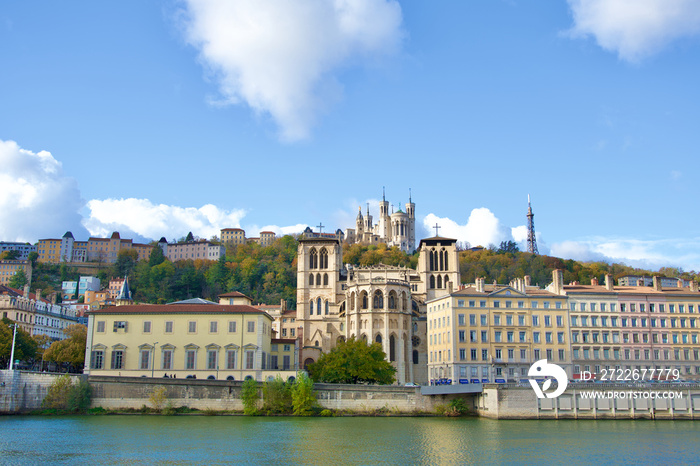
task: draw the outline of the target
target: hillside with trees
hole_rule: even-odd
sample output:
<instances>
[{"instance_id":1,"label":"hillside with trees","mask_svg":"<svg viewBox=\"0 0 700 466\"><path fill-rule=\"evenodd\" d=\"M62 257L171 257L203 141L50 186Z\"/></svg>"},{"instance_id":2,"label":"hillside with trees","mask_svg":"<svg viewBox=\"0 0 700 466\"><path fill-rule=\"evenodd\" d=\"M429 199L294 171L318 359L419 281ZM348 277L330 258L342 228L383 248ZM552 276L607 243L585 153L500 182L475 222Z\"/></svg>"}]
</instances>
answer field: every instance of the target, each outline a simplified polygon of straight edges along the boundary
<instances>
[{"instance_id":1,"label":"hillside with trees","mask_svg":"<svg viewBox=\"0 0 700 466\"><path fill-rule=\"evenodd\" d=\"M164 303L197 297L216 301L218 295L228 291L239 291L251 297L255 303L277 304L284 298L289 309L295 309L298 238L288 235L277 239L272 245L265 247L255 243L229 247L225 257L217 261L197 260L167 261L158 247L154 249L149 261L138 261L136 251L120 251L117 262L97 274L105 287L110 278L128 275L134 298L137 302ZM474 283L476 277L483 277L488 282L509 283L512 279L529 275L533 284L543 287L551 282L553 269L563 269L565 282L589 283L594 277L602 282L605 274L610 273L616 278L629 274L642 275L658 275L698 280L696 272L687 272L673 268L663 268L655 272L630 267L623 264L599 262L581 262L542 255L535 255L519 251L516 243L511 241L483 249L460 249L459 254L462 283ZM367 266L379 264L417 268L418 254L407 254L385 245L359 245L343 246L344 261L355 266ZM45 296L52 290L60 290L62 280L78 280L77 272L64 264L39 264L35 265L32 289L41 288Z\"/></svg>"}]
</instances>

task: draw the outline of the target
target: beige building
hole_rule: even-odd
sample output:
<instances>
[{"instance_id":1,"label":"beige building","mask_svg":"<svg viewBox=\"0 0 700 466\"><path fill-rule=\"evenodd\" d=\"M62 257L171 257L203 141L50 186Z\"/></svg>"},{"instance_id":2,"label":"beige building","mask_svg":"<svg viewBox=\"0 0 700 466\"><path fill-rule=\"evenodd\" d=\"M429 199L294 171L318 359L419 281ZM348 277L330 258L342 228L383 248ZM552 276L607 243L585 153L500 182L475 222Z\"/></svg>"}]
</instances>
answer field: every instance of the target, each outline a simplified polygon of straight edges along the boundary
<instances>
[{"instance_id":1,"label":"beige building","mask_svg":"<svg viewBox=\"0 0 700 466\"><path fill-rule=\"evenodd\" d=\"M40 289L34 293L30 293L28 284L23 291L0 285L0 311L3 318L8 318L19 324L21 328L31 335L46 335L55 340L61 340L67 338L62 330L78 322L76 312L68 307L56 304L56 295L52 294L50 300L43 297Z\"/></svg>"},{"instance_id":2,"label":"beige building","mask_svg":"<svg viewBox=\"0 0 700 466\"><path fill-rule=\"evenodd\" d=\"M225 228L220 231L220 238L222 243L226 246L231 246L244 244L246 243L245 230L238 228Z\"/></svg>"},{"instance_id":3,"label":"beige building","mask_svg":"<svg viewBox=\"0 0 700 466\"><path fill-rule=\"evenodd\" d=\"M32 270L31 263L27 260L0 260L0 285L9 285L11 279L20 270L24 272L28 282L31 282L32 276Z\"/></svg>"},{"instance_id":4,"label":"beige building","mask_svg":"<svg viewBox=\"0 0 700 466\"><path fill-rule=\"evenodd\" d=\"M153 246L145 244L135 243L130 239L121 239L118 232L113 232L110 238L91 237L86 241L76 241L69 230L61 239L40 239L37 244L38 261L43 262L55 263L64 262L84 262L88 261L114 263L117 259L120 250L135 250L138 255L138 260L149 260Z\"/></svg>"},{"instance_id":5,"label":"beige building","mask_svg":"<svg viewBox=\"0 0 700 466\"><path fill-rule=\"evenodd\" d=\"M205 240L194 241L179 243L159 243L159 246L164 247L164 256L172 262L182 260L207 260L216 261L225 256L226 252L225 246Z\"/></svg>"},{"instance_id":6,"label":"beige building","mask_svg":"<svg viewBox=\"0 0 700 466\"><path fill-rule=\"evenodd\" d=\"M427 302L428 314L429 373L431 383L474 383L515 382L525 378L532 363L543 358L560 365L571 377L571 365L566 298L530 285L528 276L509 285L486 285L483 278L447 296L436 298Z\"/></svg>"},{"instance_id":7,"label":"beige building","mask_svg":"<svg viewBox=\"0 0 700 466\"><path fill-rule=\"evenodd\" d=\"M260 381L279 375L286 379L296 372L270 369L272 350L271 344L272 318L266 313L247 305L222 305L197 299L163 305L130 305L116 306L90 311L89 318L85 373L96 375L162 377L166 375L180 378L191 377L224 380L241 380L251 377Z\"/></svg>"}]
</instances>

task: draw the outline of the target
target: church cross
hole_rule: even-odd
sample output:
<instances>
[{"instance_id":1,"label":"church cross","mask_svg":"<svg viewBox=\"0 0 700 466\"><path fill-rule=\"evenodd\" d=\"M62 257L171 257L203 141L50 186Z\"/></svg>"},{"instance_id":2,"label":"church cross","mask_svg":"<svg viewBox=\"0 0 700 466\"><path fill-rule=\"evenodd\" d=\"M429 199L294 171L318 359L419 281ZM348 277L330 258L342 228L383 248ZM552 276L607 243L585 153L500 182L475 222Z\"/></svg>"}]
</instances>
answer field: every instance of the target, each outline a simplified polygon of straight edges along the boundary
<instances>
[{"instance_id":1,"label":"church cross","mask_svg":"<svg viewBox=\"0 0 700 466\"><path fill-rule=\"evenodd\" d=\"M319 233L322 233L322 230L324 226L323 227L322 222L319 222L321 223L317 226L319 229Z\"/></svg>"},{"instance_id":2,"label":"church cross","mask_svg":"<svg viewBox=\"0 0 700 466\"><path fill-rule=\"evenodd\" d=\"M433 228L437 229L436 230L436 238L438 235L438 231L441 227L436 223L436 224Z\"/></svg>"}]
</instances>

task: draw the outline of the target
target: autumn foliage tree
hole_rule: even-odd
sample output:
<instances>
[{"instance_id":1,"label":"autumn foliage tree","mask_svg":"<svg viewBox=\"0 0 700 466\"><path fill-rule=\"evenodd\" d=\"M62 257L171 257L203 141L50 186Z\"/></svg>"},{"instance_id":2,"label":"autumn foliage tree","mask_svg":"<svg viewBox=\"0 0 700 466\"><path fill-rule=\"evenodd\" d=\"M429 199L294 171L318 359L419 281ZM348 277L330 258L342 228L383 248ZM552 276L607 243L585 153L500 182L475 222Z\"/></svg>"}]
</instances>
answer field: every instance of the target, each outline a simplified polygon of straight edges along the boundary
<instances>
[{"instance_id":1,"label":"autumn foliage tree","mask_svg":"<svg viewBox=\"0 0 700 466\"><path fill-rule=\"evenodd\" d=\"M340 343L328 353L323 354L316 363L311 364L309 368L312 378L316 382L354 384L363 383L390 384L394 383L396 370L386 359L386 355L379 343L373 343L369 346L365 340L357 340L353 337L345 342Z\"/></svg>"},{"instance_id":2,"label":"autumn foliage tree","mask_svg":"<svg viewBox=\"0 0 700 466\"><path fill-rule=\"evenodd\" d=\"M79 371L83 369L86 348L87 330L86 326L78 324L68 326L64 331L68 338L53 343L43 355L46 360L61 364L67 364L74 369Z\"/></svg>"}]
</instances>

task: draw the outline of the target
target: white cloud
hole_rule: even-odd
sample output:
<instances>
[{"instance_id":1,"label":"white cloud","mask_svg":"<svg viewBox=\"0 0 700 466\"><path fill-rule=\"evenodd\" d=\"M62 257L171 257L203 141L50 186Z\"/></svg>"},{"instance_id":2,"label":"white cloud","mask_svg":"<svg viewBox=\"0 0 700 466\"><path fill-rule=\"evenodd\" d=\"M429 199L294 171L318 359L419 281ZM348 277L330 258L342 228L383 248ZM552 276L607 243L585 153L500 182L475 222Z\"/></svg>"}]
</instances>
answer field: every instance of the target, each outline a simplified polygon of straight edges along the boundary
<instances>
[{"instance_id":1,"label":"white cloud","mask_svg":"<svg viewBox=\"0 0 700 466\"><path fill-rule=\"evenodd\" d=\"M9 241L28 241L33 242L40 238L59 237L69 230L78 234L83 232L78 211L82 208L84 202L81 198L77 183L74 179L64 174L61 164L47 151L34 152L21 148L15 141L0 141L0 240Z\"/></svg>"},{"instance_id":2,"label":"white cloud","mask_svg":"<svg viewBox=\"0 0 700 466\"><path fill-rule=\"evenodd\" d=\"M302 233L304 229L309 225L305 224L297 224L295 225L286 226L270 225L266 225L262 227L257 227L256 225L248 226L247 225L245 229L247 237L254 237L258 235L260 231L273 231L278 237L286 235L296 235Z\"/></svg>"},{"instance_id":3,"label":"white cloud","mask_svg":"<svg viewBox=\"0 0 700 466\"><path fill-rule=\"evenodd\" d=\"M220 235L220 228L235 228L240 227L240 220L245 216L245 211L241 209L227 211L210 204L205 205L199 208L191 207L183 207L161 204L154 204L147 199L120 199L92 200L87 203L90 210L89 217L84 220L84 225L92 235L105 236L114 231L119 231L121 235L132 233L145 238L157 239L164 236L170 241L184 236L190 231L196 236L207 238Z\"/></svg>"},{"instance_id":4,"label":"white cloud","mask_svg":"<svg viewBox=\"0 0 700 466\"><path fill-rule=\"evenodd\" d=\"M401 27L402 15L399 3L394 0L297 0L292 2L284 0L187 0L183 24L187 41L199 51L201 61L209 68L218 84L225 103L245 102L258 113L269 114L279 126L282 140L292 141L306 138L318 115L331 103L340 97L341 87L332 74L343 66L369 60L389 54L398 49L402 36Z\"/></svg>"},{"instance_id":5,"label":"white cloud","mask_svg":"<svg viewBox=\"0 0 700 466\"><path fill-rule=\"evenodd\" d=\"M606 50L616 52L621 59L635 62L655 53L674 40L686 36L694 35L700 32L700 3L696 0L567 0L573 14L574 24L569 33L574 37L594 36L598 45Z\"/></svg>"},{"instance_id":6,"label":"white cloud","mask_svg":"<svg viewBox=\"0 0 700 466\"><path fill-rule=\"evenodd\" d=\"M424 228L431 232L430 236L434 236L435 233L433 229L436 222L440 227L439 232L439 236L454 238L460 241L466 241L472 246L480 246L499 245L500 242L512 239L506 228L502 225L497 217L487 208L477 208L472 210L466 225L462 225L446 217L442 218L430 213L423 220Z\"/></svg>"},{"instance_id":7,"label":"white cloud","mask_svg":"<svg viewBox=\"0 0 700 466\"><path fill-rule=\"evenodd\" d=\"M551 255L558 257L583 261L595 261L620 262L630 266L656 270L661 267L681 267L687 270L700 270L700 238L678 238L658 240L643 240L627 238L615 238L596 237L588 239L575 241L566 241L553 244L551 248Z\"/></svg>"}]
</instances>

